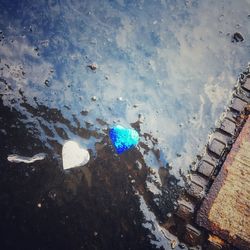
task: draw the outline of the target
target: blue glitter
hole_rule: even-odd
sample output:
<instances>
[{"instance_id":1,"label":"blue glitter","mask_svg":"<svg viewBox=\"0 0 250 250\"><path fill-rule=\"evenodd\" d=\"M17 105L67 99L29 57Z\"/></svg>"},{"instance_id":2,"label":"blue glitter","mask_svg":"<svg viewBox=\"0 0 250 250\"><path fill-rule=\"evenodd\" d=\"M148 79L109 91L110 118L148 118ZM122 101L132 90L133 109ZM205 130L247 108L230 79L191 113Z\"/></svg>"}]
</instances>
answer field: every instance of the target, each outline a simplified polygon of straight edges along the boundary
<instances>
[{"instance_id":1,"label":"blue glitter","mask_svg":"<svg viewBox=\"0 0 250 250\"><path fill-rule=\"evenodd\" d=\"M128 129L123 127L119 125L116 126L110 129L109 134L111 140L115 148L117 153L120 154L129 149L133 148L138 144L139 140L139 135L137 131L133 129Z\"/></svg>"}]
</instances>

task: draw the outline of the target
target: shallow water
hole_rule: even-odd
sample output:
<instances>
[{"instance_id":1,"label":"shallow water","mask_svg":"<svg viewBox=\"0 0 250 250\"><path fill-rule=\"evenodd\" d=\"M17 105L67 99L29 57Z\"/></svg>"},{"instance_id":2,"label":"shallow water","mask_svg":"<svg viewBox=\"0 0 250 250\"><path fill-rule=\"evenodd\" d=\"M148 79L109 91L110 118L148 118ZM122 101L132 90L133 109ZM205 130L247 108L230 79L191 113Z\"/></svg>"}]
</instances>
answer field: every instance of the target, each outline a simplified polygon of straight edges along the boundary
<instances>
[{"instance_id":1,"label":"shallow water","mask_svg":"<svg viewBox=\"0 0 250 250\"><path fill-rule=\"evenodd\" d=\"M124 211L124 222L117 214L112 221L104 223L108 233L116 225L126 232L120 247L126 249L135 247L131 242L139 239L141 235L154 234L152 228L144 226L147 212L141 212L141 208L147 206L156 214L159 222L166 219L166 214L177 208L175 202L184 183L181 176L188 173L190 164L195 160L196 155L201 153L208 136L228 101L237 76L247 65L250 53L250 4L248 0L232 1L102 1L8 1L0 0L0 80L1 106L1 149L4 166L1 170L2 186L12 189L10 193L21 200L25 197L35 206L44 197L49 197L46 214L60 206L62 215L55 220L58 224L71 211L68 207L72 199L79 200L80 205L75 201L73 207L79 212L87 198L84 210L88 215L79 215L79 222L76 218L68 224L79 227L89 215L90 231L87 226L81 229L87 235L85 248L92 249L98 248L100 243L89 243L93 240L88 233L94 234L94 224L103 233L101 242L109 242L102 225L94 222L95 216L88 214L93 209L100 220L104 219L105 211L101 202L96 205L96 197L106 196L107 216L117 210L122 213L122 207L131 205L134 210L129 216ZM108 128L115 124L136 128L140 132L141 140L138 148L119 157L115 154L108 138ZM67 139L74 140L91 151L91 161L87 167L66 173L62 171L61 150L63 144ZM48 154L48 159L43 163L36 163L33 168L23 166L23 170L9 167L13 165L4 161L10 153L31 157L42 150ZM157 235L158 243L147 237L140 243L142 247L152 241L151 247L164 245L162 235ZM236 32L241 32L244 42L232 42L232 35ZM122 193L129 188L128 201L121 199L115 189ZM2 196L7 207L16 203L8 195ZM36 187L33 174L40 180L42 186ZM47 194L52 190L57 194L55 199L51 199ZM114 242L120 242L120 235L114 234ZM97 69L93 70L88 66L96 63ZM126 187L117 183L114 176L120 180ZM128 233L132 229L137 232L133 236ZM152 223L158 223L155 217L151 216ZM20 217L32 222L33 218L29 220L21 213ZM116 201L116 210L112 206L112 200ZM8 223L7 216L4 212L2 216ZM23 193L14 193L20 187ZM25 205L20 209L25 213ZM28 235L30 225L26 225ZM112 246L107 243L106 250ZM129 221L129 225L123 226Z\"/></svg>"}]
</instances>

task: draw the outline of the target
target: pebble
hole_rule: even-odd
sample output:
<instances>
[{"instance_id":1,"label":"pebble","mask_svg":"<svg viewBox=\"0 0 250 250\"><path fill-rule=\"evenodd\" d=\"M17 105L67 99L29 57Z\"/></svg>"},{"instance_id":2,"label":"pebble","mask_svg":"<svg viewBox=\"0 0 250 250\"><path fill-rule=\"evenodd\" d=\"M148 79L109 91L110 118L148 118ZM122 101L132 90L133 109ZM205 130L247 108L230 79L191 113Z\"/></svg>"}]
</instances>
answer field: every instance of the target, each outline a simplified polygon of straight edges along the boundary
<instances>
[{"instance_id":1,"label":"pebble","mask_svg":"<svg viewBox=\"0 0 250 250\"><path fill-rule=\"evenodd\" d=\"M171 243L171 248L174 249L177 245L177 241L176 240L172 240Z\"/></svg>"},{"instance_id":2,"label":"pebble","mask_svg":"<svg viewBox=\"0 0 250 250\"><path fill-rule=\"evenodd\" d=\"M238 32L237 32L233 34L232 38L232 42L243 42L244 40L243 36L241 36L243 35Z\"/></svg>"},{"instance_id":3,"label":"pebble","mask_svg":"<svg viewBox=\"0 0 250 250\"><path fill-rule=\"evenodd\" d=\"M94 63L87 66L87 67L94 71L95 70L98 68L97 64Z\"/></svg>"},{"instance_id":4,"label":"pebble","mask_svg":"<svg viewBox=\"0 0 250 250\"><path fill-rule=\"evenodd\" d=\"M97 99L96 95L95 97L94 95L91 99L92 101L96 101Z\"/></svg>"}]
</instances>

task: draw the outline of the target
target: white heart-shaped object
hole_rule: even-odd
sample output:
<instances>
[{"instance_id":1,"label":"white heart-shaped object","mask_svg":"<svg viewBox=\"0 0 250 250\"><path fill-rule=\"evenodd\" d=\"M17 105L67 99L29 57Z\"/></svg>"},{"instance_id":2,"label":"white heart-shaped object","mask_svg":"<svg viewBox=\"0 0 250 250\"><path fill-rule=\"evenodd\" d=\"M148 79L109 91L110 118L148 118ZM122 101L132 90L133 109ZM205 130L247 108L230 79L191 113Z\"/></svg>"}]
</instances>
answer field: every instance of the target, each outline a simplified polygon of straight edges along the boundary
<instances>
[{"instance_id":1,"label":"white heart-shaped object","mask_svg":"<svg viewBox=\"0 0 250 250\"><path fill-rule=\"evenodd\" d=\"M84 165L87 164L90 158L90 156L88 150L85 149L80 147L77 142L71 141L67 141L63 146L62 152L63 166L64 170L76 167L79 167Z\"/></svg>"}]
</instances>

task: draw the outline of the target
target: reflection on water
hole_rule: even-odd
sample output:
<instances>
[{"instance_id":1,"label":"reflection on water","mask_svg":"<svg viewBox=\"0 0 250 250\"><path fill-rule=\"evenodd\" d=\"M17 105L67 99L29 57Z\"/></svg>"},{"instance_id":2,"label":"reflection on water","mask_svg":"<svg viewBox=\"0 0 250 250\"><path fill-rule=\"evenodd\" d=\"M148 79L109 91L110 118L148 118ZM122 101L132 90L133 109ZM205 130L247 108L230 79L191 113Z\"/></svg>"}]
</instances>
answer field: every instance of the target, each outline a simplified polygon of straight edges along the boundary
<instances>
[{"instance_id":1,"label":"reflection on water","mask_svg":"<svg viewBox=\"0 0 250 250\"><path fill-rule=\"evenodd\" d=\"M36 187L40 194L21 193L32 203L39 197L49 197L46 192L56 194L55 203L50 201L46 206L53 211L52 207L58 205L65 207L74 198L84 197L89 207L95 207L100 219L104 219L106 203L107 214L114 213L111 200L116 201L117 210L121 212L123 206L130 206L135 210L130 215L122 216L120 222L115 222L120 216L114 216L112 221L96 226L101 230L102 226L119 225L127 232L122 240L113 232L115 241L121 240L124 244L124 250L138 235L147 234L159 223L151 216L152 223L150 227L143 228L143 219L139 207L148 207L157 214L158 221L167 220L167 215L176 209L175 201L184 183L179 173L186 175L196 154L201 152L207 136L227 102L237 74L248 63L250 52L249 36L250 27L249 10L250 5L247 0L235 1L127 1L119 0L110 2L65 0L59 1L2 1L0 3L0 60L1 126L1 137L5 144L1 146L4 155L15 154L31 156L44 151L51 158L46 163L38 163L38 167L22 170L4 168L2 173L3 183L8 186L12 183L13 193L19 186L18 171L23 171L28 183L36 190L34 179L40 178L46 187ZM108 138L108 128L115 124L121 124L125 127L131 126L140 132L141 140L138 148L118 157L114 152ZM63 143L69 139L90 150L91 160L87 167L67 173L62 172L61 151ZM129 190L129 205L116 193L117 184L119 192L124 193L125 187L118 185L120 180ZM233 35L237 32L242 35L244 41L232 42ZM94 205L103 194L107 199L105 204ZM160 243L163 236L154 236L158 242L156 246L167 243ZM61 221L70 210L63 208ZM112 246L102 241L109 235L103 235L101 242L107 247ZM148 243L149 239L141 239L141 246ZM133 228L136 232L133 237L128 232ZM135 224L123 225L136 218ZM79 225L73 218L70 225ZM98 223L90 221L96 216L89 216L89 223ZM85 239L89 243L92 236L88 235ZM10 198L6 197L2 199L8 204ZM8 184L7 177L15 178ZM28 187L22 179L23 188ZM83 232L87 232L89 228L82 228ZM86 214L91 212L85 207ZM40 164L47 165L40 169ZM95 69L88 65L96 65ZM108 199L103 192L107 192Z\"/></svg>"}]
</instances>

